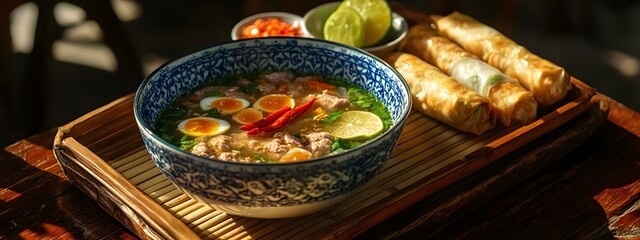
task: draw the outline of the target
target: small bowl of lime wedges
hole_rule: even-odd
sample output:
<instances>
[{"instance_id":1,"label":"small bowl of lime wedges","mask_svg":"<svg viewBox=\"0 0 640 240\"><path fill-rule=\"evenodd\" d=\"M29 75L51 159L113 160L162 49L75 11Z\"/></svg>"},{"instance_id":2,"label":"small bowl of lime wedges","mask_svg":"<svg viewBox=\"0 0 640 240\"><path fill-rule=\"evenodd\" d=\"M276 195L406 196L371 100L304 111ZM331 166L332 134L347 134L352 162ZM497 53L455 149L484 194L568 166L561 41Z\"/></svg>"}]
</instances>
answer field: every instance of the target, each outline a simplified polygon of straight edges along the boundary
<instances>
[{"instance_id":1,"label":"small bowl of lime wedges","mask_svg":"<svg viewBox=\"0 0 640 240\"><path fill-rule=\"evenodd\" d=\"M377 56L381 56L385 54L396 50L400 42L406 37L408 30L408 23L402 16L392 11L385 0L345 0L341 2L331 2L316 7L307 12L303 17L303 22L302 26L305 32L311 37L323 39L348 45L360 48Z\"/></svg>"}]
</instances>

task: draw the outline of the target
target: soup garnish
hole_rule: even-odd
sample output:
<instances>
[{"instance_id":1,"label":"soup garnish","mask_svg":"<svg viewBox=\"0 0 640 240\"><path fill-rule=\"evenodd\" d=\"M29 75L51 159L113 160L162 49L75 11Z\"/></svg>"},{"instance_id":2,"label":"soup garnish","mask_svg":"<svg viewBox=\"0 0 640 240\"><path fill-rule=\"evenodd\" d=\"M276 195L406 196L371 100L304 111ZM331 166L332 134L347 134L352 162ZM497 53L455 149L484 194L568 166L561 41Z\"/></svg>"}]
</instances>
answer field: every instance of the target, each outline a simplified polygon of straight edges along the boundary
<instances>
[{"instance_id":1,"label":"soup garnish","mask_svg":"<svg viewBox=\"0 0 640 240\"><path fill-rule=\"evenodd\" d=\"M374 138L388 129L392 123L389 111L384 104L371 93L343 79L282 71L280 72L261 72L233 75L215 79L206 84L187 93L170 104L161 113L154 127L154 131L163 139L193 154L208 158L237 162L260 163L280 163L302 161L337 153L356 147Z\"/></svg>"}]
</instances>

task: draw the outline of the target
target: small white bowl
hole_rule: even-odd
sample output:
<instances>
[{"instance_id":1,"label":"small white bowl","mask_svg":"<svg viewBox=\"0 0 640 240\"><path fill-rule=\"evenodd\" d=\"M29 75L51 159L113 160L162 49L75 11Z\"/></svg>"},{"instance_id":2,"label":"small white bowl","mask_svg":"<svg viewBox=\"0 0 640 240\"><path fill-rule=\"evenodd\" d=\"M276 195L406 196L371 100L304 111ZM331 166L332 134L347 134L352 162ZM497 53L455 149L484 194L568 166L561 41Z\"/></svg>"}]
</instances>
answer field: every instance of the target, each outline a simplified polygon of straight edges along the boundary
<instances>
[{"instance_id":1,"label":"small white bowl","mask_svg":"<svg viewBox=\"0 0 640 240\"><path fill-rule=\"evenodd\" d=\"M302 17L294 14L283 12L266 12L264 13L256 14L245 18L240 21L232 28L231 35L232 40L242 39L242 32L243 28L252 24L258 19L262 19L266 20L272 18L277 18L291 25L300 29L301 33L301 38L307 35L302 26L303 24Z\"/></svg>"},{"instance_id":2,"label":"small white bowl","mask_svg":"<svg viewBox=\"0 0 640 240\"><path fill-rule=\"evenodd\" d=\"M392 14L392 22L391 27L380 44L375 46L365 47L362 49L377 56L381 56L387 53L395 51L402 40L406 37L408 30L408 24L402 16L394 12ZM312 9L305 14L303 18L303 31L310 37L323 39L323 28L327 18L338 8L341 2L332 2L323 4Z\"/></svg>"}]
</instances>

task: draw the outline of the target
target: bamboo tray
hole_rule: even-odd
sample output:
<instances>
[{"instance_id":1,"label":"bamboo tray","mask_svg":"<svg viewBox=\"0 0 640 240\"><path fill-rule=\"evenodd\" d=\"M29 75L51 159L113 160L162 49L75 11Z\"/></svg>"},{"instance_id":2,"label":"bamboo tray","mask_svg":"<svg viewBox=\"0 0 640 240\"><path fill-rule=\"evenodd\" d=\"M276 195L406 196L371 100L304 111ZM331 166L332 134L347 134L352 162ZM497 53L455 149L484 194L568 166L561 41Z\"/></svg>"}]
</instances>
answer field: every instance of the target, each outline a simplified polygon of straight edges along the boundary
<instances>
[{"instance_id":1,"label":"bamboo tray","mask_svg":"<svg viewBox=\"0 0 640 240\"><path fill-rule=\"evenodd\" d=\"M65 174L78 186L130 229L144 239L200 238L205 239L277 239L344 238L355 236L396 213L475 172L527 143L560 126L588 109L596 90L572 77L572 89L564 100L557 105L541 111L539 119L529 125L498 128L479 136L458 131L416 112L411 112L397 147L390 160L379 175L370 182L357 190L354 195L332 208L316 214L297 218L275 220L255 219L232 216L203 205L185 195L165 178L151 160L144 147L133 116L133 95L128 95L91 112L60 128L54 141L54 153Z\"/></svg>"}]
</instances>

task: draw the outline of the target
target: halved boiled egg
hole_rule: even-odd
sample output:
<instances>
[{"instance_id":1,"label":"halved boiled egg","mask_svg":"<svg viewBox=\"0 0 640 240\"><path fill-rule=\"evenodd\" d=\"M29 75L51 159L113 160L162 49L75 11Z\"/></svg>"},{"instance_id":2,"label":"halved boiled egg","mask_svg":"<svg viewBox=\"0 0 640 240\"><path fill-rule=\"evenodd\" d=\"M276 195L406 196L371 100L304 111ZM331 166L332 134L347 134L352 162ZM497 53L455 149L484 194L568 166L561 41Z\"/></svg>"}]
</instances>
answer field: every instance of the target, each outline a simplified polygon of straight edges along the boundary
<instances>
[{"instance_id":1,"label":"halved boiled egg","mask_svg":"<svg viewBox=\"0 0 640 240\"><path fill-rule=\"evenodd\" d=\"M255 122L263 118L263 116L262 112L254 108L246 108L239 111L235 114L232 117L233 120L241 124L246 124Z\"/></svg>"},{"instance_id":2,"label":"halved boiled egg","mask_svg":"<svg viewBox=\"0 0 640 240\"><path fill-rule=\"evenodd\" d=\"M312 153L305 149L299 148L292 148L282 156L279 160L279 162L293 162L306 160L310 159L313 155Z\"/></svg>"},{"instance_id":3,"label":"halved boiled egg","mask_svg":"<svg viewBox=\"0 0 640 240\"><path fill-rule=\"evenodd\" d=\"M178 130L185 134L193 137L212 136L219 135L224 133L230 128L230 124L225 120L207 117L195 117L193 118L185 119L178 124Z\"/></svg>"},{"instance_id":4,"label":"halved boiled egg","mask_svg":"<svg viewBox=\"0 0 640 240\"><path fill-rule=\"evenodd\" d=\"M247 99L228 97L205 97L200 102L200 106L202 110L206 111L214 108L224 114L229 114L234 113L249 106L250 103Z\"/></svg>"},{"instance_id":5,"label":"halved boiled egg","mask_svg":"<svg viewBox=\"0 0 640 240\"><path fill-rule=\"evenodd\" d=\"M295 103L294 99L286 95L282 94L270 94L262 97L255 102L254 101L253 107L268 113L274 112L284 107L288 107L295 108Z\"/></svg>"}]
</instances>

